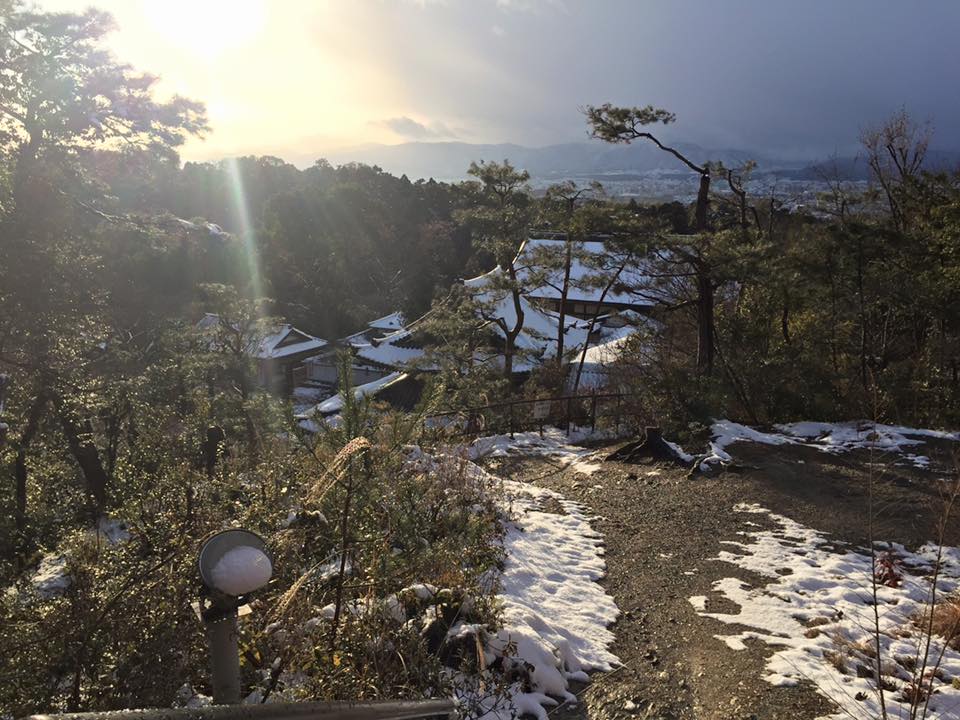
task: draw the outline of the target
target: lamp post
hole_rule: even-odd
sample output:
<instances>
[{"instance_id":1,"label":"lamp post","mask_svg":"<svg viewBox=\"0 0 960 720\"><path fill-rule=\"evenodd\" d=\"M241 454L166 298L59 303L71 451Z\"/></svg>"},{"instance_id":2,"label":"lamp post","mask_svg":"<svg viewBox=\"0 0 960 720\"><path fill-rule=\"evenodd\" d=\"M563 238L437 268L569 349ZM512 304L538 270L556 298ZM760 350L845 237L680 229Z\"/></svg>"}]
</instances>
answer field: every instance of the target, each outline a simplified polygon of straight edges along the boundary
<instances>
[{"instance_id":1,"label":"lamp post","mask_svg":"<svg viewBox=\"0 0 960 720\"><path fill-rule=\"evenodd\" d=\"M198 563L204 591L201 597L201 612L210 648L213 698L214 704L236 704L240 702L240 667L238 647L237 609L245 602L248 595L267 584L272 574L272 565L263 540L255 534L245 530L235 529L220 532L208 538L201 548Z\"/></svg>"}]
</instances>

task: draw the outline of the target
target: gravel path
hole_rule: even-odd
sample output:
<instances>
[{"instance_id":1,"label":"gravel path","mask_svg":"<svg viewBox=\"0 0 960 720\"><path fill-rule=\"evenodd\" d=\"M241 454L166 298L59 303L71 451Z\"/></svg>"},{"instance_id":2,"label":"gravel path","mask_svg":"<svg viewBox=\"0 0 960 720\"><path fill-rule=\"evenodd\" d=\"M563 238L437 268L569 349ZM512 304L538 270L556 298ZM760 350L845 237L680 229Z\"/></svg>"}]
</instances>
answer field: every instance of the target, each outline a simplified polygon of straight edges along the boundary
<instances>
[{"instance_id":1,"label":"gravel path","mask_svg":"<svg viewBox=\"0 0 960 720\"><path fill-rule=\"evenodd\" d=\"M867 539L867 475L873 467L875 506L881 508L878 536L912 545L928 540L937 502L928 471L877 463L866 451L832 456L814 449L737 443L728 449L742 467L741 471L686 479L686 469L662 464L642 465L604 463L601 470L588 476L562 466L557 460L540 457L512 457L495 462L498 475L549 487L582 504L598 517L595 526L606 537L608 574L604 584L623 612L614 629L617 639L613 649L624 664L612 673L594 676L592 684L578 689L583 702L575 707L564 706L551 712L553 718L638 718L734 720L753 718L796 720L830 713L831 704L811 687L773 687L762 680L765 661L773 650L761 643L750 644L747 651L733 651L713 636L736 627L698 616L687 598L710 594L713 581L734 576L754 586L768 582L764 578L714 560L724 540L733 540L744 527L742 515L732 511L735 503L752 502L853 543ZM944 468L950 448L945 445L925 448ZM711 611L737 612L736 606L725 607L711 596ZM947 544L960 544L960 525L957 521ZM763 524L766 516L751 515L751 521Z\"/></svg>"}]
</instances>

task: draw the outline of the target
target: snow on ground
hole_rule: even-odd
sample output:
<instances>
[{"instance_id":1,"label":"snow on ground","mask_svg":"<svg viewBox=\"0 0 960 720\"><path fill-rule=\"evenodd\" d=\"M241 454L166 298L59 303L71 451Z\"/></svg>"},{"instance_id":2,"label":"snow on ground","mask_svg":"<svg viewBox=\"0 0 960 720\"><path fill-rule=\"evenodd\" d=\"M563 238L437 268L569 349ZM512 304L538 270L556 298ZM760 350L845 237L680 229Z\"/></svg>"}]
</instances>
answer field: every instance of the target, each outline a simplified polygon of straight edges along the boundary
<instances>
[{"instance_id":1,"label":"snow on ground","mask_svg":"<svg viewBox=\"0 0 960 720\"><path fill-rule=\"evenodd\" d=\"M564 466L586 475L590 475L601 469L601 458L597 451L577 446L573 443L589 440L607 439L613 436L607 431L592 432L588 429L573 429L569 435L559 428L545 427L542 434L536 431L517 433L512 438L509 434L481 437L474 441L469 449L469 457L473 460L485 457L505 457L513 454L536 455L558 459Z\"/></svg>"},{"instance_id":2,"label":"snow on ground","mask_svg":"<svg viewBox=\"0 0 960 720\"><path fill-rule=\"evenodd\" d=\"M59 597L72 585L72 578L69 573L67 559L65 555L50 554L43 557L37 570L31 578L31 583L38 594L44 598Z\"/></svg>"},{"instance_id":3,"label":"snow on ground","mask_svg":"<svg viewBox=\"0 0 960 720\"><path fill-rule=\"evenodd\" d=\"M52 552L43 556L35 572L30 577L30 584L39 596L46 599L62 596L70 586L73 580L69 572L69 559L67 553L57 552ZM90 528L88 532L99 541L104 541L110 545L115 545L129 540L131 536L127 521L105 517L101 517L95 527Z\"/></svg>"},{"instance_id":4,"label":"snow on ground","mask_svg":"<svg viewBox=\"0 0 960 720\"><path fill-rule=\"evenodd\" d=\"M928 468L930 461L926 456L907 453L905 449L924 444L922 437L960 441L960 433L888 425L866 421L839 423L801 422L776 425L777 432L764 432L724 419L712 423L708 455L701 461L700 468L706 471L711 464L731 461L731 457L726 451L727 446L739 441L749 441L772 445L792 444L815 448L828 453L841 453L856 449L871 449L880 451L901 453L904 459L917 467Z\"/></svg>"},{"instance_id":5,"label":"snow on ground","mask_svg":"<svg viewBox=\"0 0 960 720\"><path fill-rule=\"evenodd\" d=\"M733 634L715 636L736 651L746 649L745 640L759 641L777 649L767 662L765 680L773 685L792 686L805 679L814 683L820 693L837 704L841 710L830 719L881 717L880 701L871 677L876 662L870 656L873 648L872 563L869 552L829 541L826 535L755 505L736 505L737 512L766 515L777 527L772 530L742 531L743 541L725 543L731 547L716 558L771 579L766 586L754 587L734 577L715 581L712 591L741 607L738 613L710 612L711 598L695 597L689 599L700 614L737 627ZM909 702L903 702L903 690L915 679L911 661L924 656L923 638L912 621L929 603L932 580L930 573L936 561L936 548L929 544L912 553L899 544L880 544L881 552L890 552L902 581L877 586L881 652L885 677L896 687L886 693L887 712L892 720L909 717ZM954 678L960 678L960 653L934 638L927 654L932 665L942 651L941 676L935 679L928 718L960 718L960 684L952 684ZM960 589L960 549L951 547L944 550L937 589L938 597Z\"/></svg>"},{"instance_id":6,"label":"snow on ground","mask_svg":"<svg viewBox=\"0 0 960 720\"><path fill-rule=\"evenodd\" d=\"M526 692L519 681L510 686L509 697L516 714L528 714L546 720L546 707L577 699L568 689L570 680L587 680L587 671L608 671L620 660L608 650L615 638L609 627L620 613L613 599L598 583L606 574L603 537L594 530L583 507L550 490L523 483L497 479L467 458L476 456L477 444L456 454L458 462L464 463L465 471L491 481L503 490L505 564L497 580L498 596L502 606L501 628L486 637L485 650L487 667L502 656L505 670L527 668L531 685ZM485 720L505 720L513 715L510 709L497 704L495 698L480 699L481 714ZM451 455L430 456L417 449L411 456L412 462L429 463L448 461ZM490 438L486 447L498 448L487 454L502 454L509 449L499 438ZM457 624L449 630L451 636L474 629ZM474 690L460 698L465 702L477 702ZM519 441L521 447L530 447L530 437ZM561 444L554 438L553 448Z\"/></svg>"},{"instance_id":7,"label":"snow on ground","mask_svg":"<svg viewBox=\"0 0 960 720\"><path fill-rule=\"evenodd\" d=\"M607 671L620 661L608 650L615 637L607 627L616 620L619 611L614 601L597 582L606 574L602 536L593 530L582 506L552 491L512 481L503 481L510 502L511 521L506 522L504 544L507 556L500 580L499 597L503 605L503 626L487 643L495 655L514 654L513 663L527 662L534 668L530 675L533 693L523 693L519 687L513 687L512 700L518 713L532 714L542 719L548 717L544 706L556 705L558 700L577 701L567 688L570 680L587 680L586 671L596 670ZM563 514L545 508L545 502L559 505Z\"/></svg>"}]
</instances>

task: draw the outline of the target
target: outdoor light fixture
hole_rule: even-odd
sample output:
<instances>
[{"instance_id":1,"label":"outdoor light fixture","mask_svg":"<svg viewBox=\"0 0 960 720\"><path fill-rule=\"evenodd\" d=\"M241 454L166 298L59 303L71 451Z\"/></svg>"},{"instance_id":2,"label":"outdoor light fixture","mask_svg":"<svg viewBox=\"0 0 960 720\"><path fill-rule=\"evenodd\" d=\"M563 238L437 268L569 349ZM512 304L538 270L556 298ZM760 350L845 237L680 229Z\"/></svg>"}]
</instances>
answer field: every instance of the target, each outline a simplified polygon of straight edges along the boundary
<instances>
[{"instance_id":1,"label":"outdoor light fixture","mask_svg":"<svg viewBox=\"0 0 960 720\"><path fill-rule=\"evenodd\" d=\"M240 668L238 648L237 609L245 603L248 595L268 583L272 574L272 563L263 540L254 533L239 528L220 532L208 538L201 548L198 561L200 575L204 586L200 604L200 614L207 632L211 658L213 701L217 704L235 704L240 702Z\"/></svg>"}]
</instances>

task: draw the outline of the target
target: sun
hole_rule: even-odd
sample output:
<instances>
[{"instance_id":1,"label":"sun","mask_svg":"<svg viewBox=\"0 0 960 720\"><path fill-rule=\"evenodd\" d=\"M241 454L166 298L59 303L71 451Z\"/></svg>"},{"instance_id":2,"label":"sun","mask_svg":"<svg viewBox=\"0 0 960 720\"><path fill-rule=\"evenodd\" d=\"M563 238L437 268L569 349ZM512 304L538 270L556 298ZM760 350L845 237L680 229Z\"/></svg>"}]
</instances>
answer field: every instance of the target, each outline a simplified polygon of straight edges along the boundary
<instances>
[{"instance_id":1,"label":"sun","mask_svg":"<svg viewBox=\"0 0 960 720\"><path fill-rule=\"evenodd\" d=\"M150 31L161 37L165 42L191 54L208 58L216 57L227 51L250 44L261 33L267 20L267 0L141 0L143 15L149 26Z\"/></svg>"}]
</instances>

